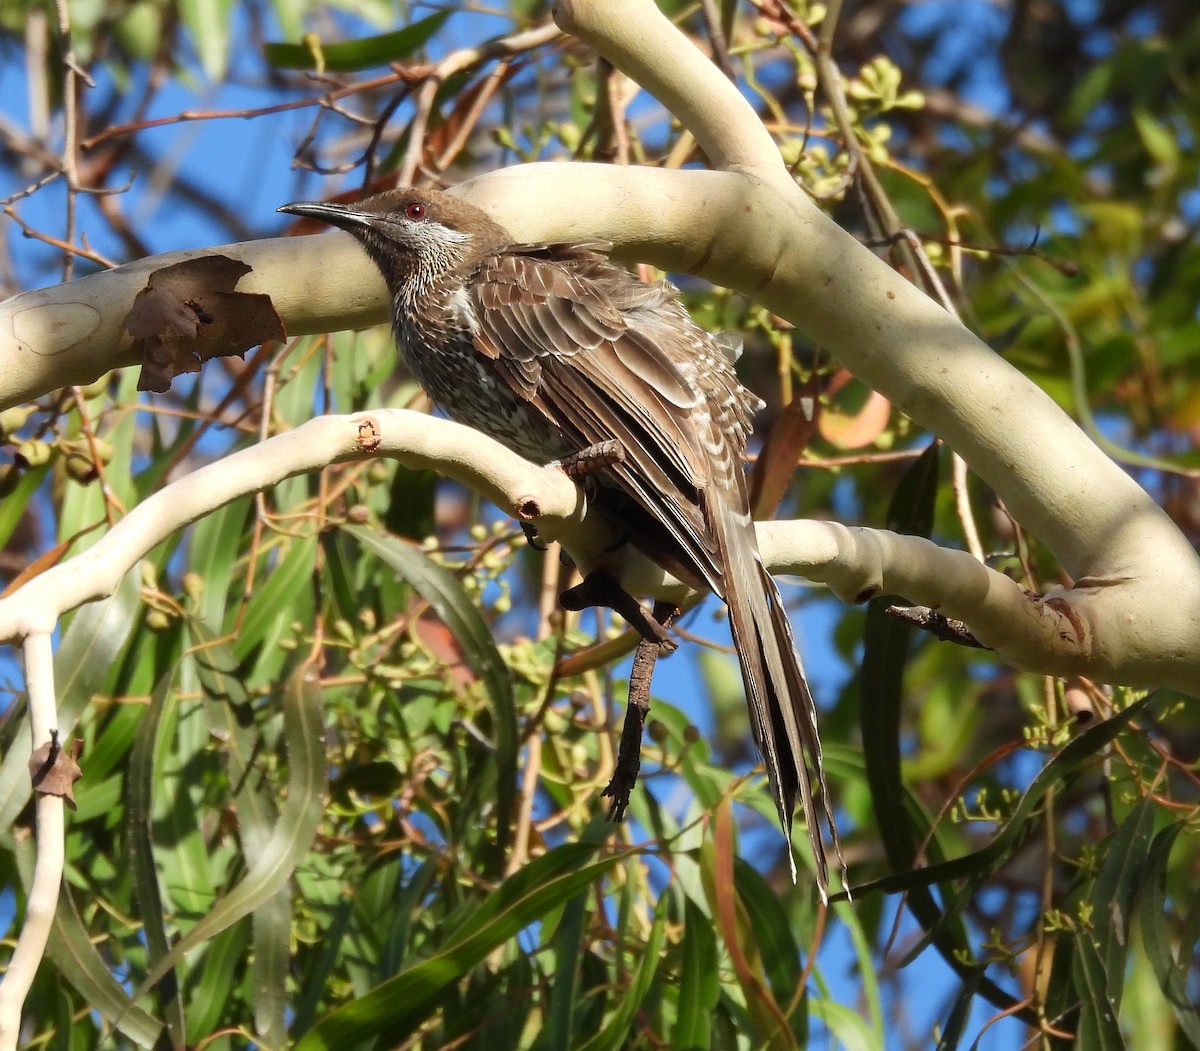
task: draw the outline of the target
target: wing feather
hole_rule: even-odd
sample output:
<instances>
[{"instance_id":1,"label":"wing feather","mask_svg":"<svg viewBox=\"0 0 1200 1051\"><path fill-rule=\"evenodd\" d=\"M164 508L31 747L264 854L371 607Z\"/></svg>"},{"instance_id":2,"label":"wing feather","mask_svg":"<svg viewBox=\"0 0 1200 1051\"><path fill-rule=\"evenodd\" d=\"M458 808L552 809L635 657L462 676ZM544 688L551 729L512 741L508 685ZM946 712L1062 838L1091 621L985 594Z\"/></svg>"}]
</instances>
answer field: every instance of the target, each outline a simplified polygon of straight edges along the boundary
<instances>
[{"instance_id":1,"label":"wing feather","mask_svg":"<svg viewBox=\"0 0 1200 1051\"><path fill-rule=\"evenodd\" d=\"M620 441L627 461L607 469L606 475L663 527L678 547L688 568L718 594L724 594L722 558L701 506L701 494L710 481L710 454L696 425L701 399L661 344L674 330L669 318L657 314L675 298L662 287L635 284L604 258L577 246L518 246L484 260L471 283L479 325L474 342L481 353L494 360L506 384L547 416L558 427L571 451L613 439Z\"/></svg>"}]
</instances>

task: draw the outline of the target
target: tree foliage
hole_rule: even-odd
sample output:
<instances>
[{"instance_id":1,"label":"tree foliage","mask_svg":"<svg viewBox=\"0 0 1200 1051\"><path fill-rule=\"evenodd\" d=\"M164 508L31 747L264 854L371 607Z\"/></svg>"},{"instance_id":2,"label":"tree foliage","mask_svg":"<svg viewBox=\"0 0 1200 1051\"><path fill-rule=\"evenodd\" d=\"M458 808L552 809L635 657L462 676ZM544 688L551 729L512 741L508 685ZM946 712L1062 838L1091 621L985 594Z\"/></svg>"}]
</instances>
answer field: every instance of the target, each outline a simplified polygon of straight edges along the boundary
<instances>
[{"instance_id":1,"label":"tree foliage","mask_svg":"<svg viewBox=\"0 0 1200 1051\"><path fill-rule=\"evenodd\" d=\"M609 1048L796 1047L828 1036L850 1047L1200 1047L1194 715L1181 697L1038 677L901 625L881 597L859 610L806 590L794 603L800 629L834 622L819 672L825 750L857 891L824 914L810 886L790 887L715 603L684 620L701 704L661 676L630 822L606 824L599 795L612 770L630 634L603 617L564 617L550 601L569 571L528 548L513 524L466 490L383 460L341 464L232 502L157 546L111 598L81 608L64 624L55 657L59 735L84 741L66 844L67 869L47 956L25 1006L24 1042L57 1046ZM888 0L784 6L763 2L663 6L753 102L797 178L842 225L876 247L1044 388L1163 505L1193 544L1200 533L1195 436L1200 425L1198 127L1200 31L1188 0L910 6ZM703 162L690 133L582 44L548 31L541 4L513 4L509 17L352 4L173 2L89 5L3 7L4 96L27 101L0 111L0 186L9 220L0 284L9 293L166 249L280 232L275 203L412 181L449 182L519 161L571 158L677 168ZM166 395L139 395L134 369L0 413L0 569L9 583L81 551L168 480L325 412L424 405L384 329L301 337L212 362ZM1060 583L1060 568L978 481L963 482L946 451L792 327L742 295L680 279L698 321L746 334L742 378L768 401L753 478L764 516L834 518L971 544L1034 593ZM2 729L0 860L15 934L25 922L34 855L24 700L15 688ZM294 186L274 169L294 157Z\"/></svg>"}]
</instances>

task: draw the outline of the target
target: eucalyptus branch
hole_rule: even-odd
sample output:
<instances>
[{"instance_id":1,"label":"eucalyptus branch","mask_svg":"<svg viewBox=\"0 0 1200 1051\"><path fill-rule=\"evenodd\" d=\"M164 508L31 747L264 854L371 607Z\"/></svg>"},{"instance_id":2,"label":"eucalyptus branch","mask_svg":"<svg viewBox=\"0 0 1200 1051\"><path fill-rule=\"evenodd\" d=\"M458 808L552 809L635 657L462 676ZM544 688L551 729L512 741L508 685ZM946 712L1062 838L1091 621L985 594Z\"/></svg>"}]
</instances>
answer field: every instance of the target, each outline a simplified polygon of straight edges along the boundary
<instances>
[{"instance_id":1,"label":"eucalyptus branch","mask_svg":"<svg viewBox=\"0 0 1200 1051\"><path fill-rule=\"evenodd\" d=\"M291 477L337 463L374 456L391 456L413 469L430 467L473 488L511 515L533 523L550 540L571 521L582 517L584 506L576 486L560 471L532 465L489 438L461 425L407 410L380 410L351 416L323 416L205 466L163 488L139 504L90 549L36 576L0 602L0 641L14 642L53 631L60 616L84 603L110 595L122 578L146 553L172 533L237 498L265 489ZM603 535L593 545L599 549L610 540Z\"/></svg>"},{"instance_id":2,"label":"eucalyptus branch","mask_svg":"<svg viewBox=\"0 0 1200 1051\"><path fill-rule=\"evenodd\" d=\"M323 416L185 475L142 502L88 550L36 576L0 602L0 641L17 642L52 633L60 616L86 602L107 596L144 555L172 533L235 499L332 464L375 456L393 457L411 468L429 468L463 483L511 515L533 525L544 539L560 541L584 574L601 567L616 576L629 591L678 601L687 590L658 566L627 545L614 547L612 534L596 516L588 516L582 494L563 472L529 463L485 435L452 422L394 408L347 416ZM1106 599L1105 588L1076 588L1036 597L965 552L944 549L921 538L821 521L778 521L758 524L761 550L768 569L826 583L834 594L848 602L863 602L879 594L894 593L965 622L976 639L1016 666L1062 675L1088 670L1094 674L1103 654L1092 625L1096 605ZM1138 675L1135 668L1121 680L1137 684L1160 682L1191 692L1200 690L1200 671L1195 660L1180 660L1161 667L1152 654L1140 654L1154 673Z\"/></svg>"},{"instance_id":3,"label":"eucalyptus branch","mask_svg":"<svg viewBox=\"0 0 1200 1051\"><path fill-rule=\"evenodd\" d=\"M37 853L32 884L29 891L24 918L17 944L0 985L0 1051L11 1051L17 1047L21 1033L21 1010L44 954L56 911L65 860L65 834L64 801L60 795L37 793L36 800ZM50 741L57 728L51 632L36 630L24 637L24 657L30 723L34 750Z\"/></svg>"}]
</instances>

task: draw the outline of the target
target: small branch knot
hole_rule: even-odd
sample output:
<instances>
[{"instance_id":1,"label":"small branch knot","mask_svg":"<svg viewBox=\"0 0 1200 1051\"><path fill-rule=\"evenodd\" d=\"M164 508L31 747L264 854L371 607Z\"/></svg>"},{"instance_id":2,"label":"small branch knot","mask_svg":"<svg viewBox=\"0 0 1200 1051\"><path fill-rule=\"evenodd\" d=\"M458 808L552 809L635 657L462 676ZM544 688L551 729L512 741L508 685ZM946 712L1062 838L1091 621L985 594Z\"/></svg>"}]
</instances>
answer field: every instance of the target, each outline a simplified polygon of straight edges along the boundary
<instances>
[{"instance_id":1,"label":"small branch knot","mask_svg":"<svg viewBox=\"0 0 1200 1051\"><path fill-rule=\"evenodd\" d=\"M360 418L357 422L358 427L357 448L364 452L373 452L378 449L382 441L382 433L380 425L374 417L367 416Z\"/></svg>"}]
</instances>

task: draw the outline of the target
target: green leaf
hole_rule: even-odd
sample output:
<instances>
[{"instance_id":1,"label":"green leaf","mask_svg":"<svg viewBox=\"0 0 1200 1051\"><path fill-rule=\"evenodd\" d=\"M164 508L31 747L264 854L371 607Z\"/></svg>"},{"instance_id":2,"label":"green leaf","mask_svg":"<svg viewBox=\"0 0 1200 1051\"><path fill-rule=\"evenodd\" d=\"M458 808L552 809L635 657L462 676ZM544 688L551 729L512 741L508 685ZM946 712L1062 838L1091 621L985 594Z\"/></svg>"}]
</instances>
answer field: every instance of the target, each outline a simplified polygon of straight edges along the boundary
<instances>
[{"instance_id":1,"label":"green leaf","mask_svg":"<svg viewBox=\"0 0 1200 1051\"><path fill-rule=\"evenodd\" d=\"M581 868L597 849L589 844L575 843L558 847L528 864L487 897L441 950L322 1019L295 1046L295 1051L342 1051L372 1039L389 1046L410 1035L419 1024L439 1007L446 989L481 962L491 951L577 894L624 858L620 853Z\"/></svg>"},{"instance_id":2,"label":"green leaf","mask_svg":"<svg viewBox=\"0 0 1200 1051\"><path fill-rule=\"evenodd\" d=\"M116 770L115 776L121 776L121 765L128 755L135 739L144 709L137 705L122 705L109 712L94 741L87 750L87 759L84 776L75 790L82 806L86 788L104 781ZM77 812L76 821L80 820Z\"/></svg>"},{"instance_id":3,"label":"green leaf","mask_svg":"<svg viewBox=\"0 0 1200 1051\"><path fill-rule=\"evenodd\" d=\"M1072 1032L1078 1024L1078 999L1074 992L1072 978L1075 965L1074 960L1077 953L1077 939L1069 936L1060 936L1054 940L1051 963L1047 977L1045 996L1045 1011L1048 1018L1053 1019L1058 1029L1065 1032ZM1063 1037L1051 1037L1048 1044L1057 1051L1074 1051L1074 1041Z\"/></svg>"},{"instance_id":4,"label":"green leaf","mask_svg":"<svg viewBox=\"0 0 1200 1051\"><path fill-rule=\"evenodd\" d=\"M175 944L171 951L151 969L141 988L149 988L190 949L224 930L260 906L284 886L313 843L324 808L325 780L322 691L310 677L312 669L300 664L282 687L285 736L288 750L289 771L287 800L271 838L259 856L250 858L250 868L243 880L223 898Z\"/></svg>"},{"instance_id":5,"label":"green leaf","mask_svg":"<svg viewBox=\"0 0 1200 1051\"><path fill-rule=\"evenodd\" d=\"M435 503L436 489L440 476L431 469L411 469L398 465L395 471L389 491L389 498L383 522L389 532L418 543L436 532Z\"/></svg>"},{"instance_id":6,"label":"green leaf","mask_svg":"<svg viewBox=\"0 0 1200 1051\"><path fill-rule=\"evenodd\" d=\"M290 887L285 883L277 892L256 907L252 914L253 944L254 948L251 963L255 1032L264 1047L284 1047L288 1044L286 1013L288 1005L287 986L290 952L292 899Z\"/></svg>"},{"instance_id":7,"label":"green leaf","mask_svg":"<svg viewBox=\"0 0 1200 1051\"><path fill-rule=\"evenodd\" d=\"M745 909L752 928L755 943L775 999L781 1006L788 1004L794 992L797 975L796 964L801 955L792 931L792 924L783 908L779 897L756 870L741 858L734 857L734 874L737 896ZM808 1040L804 1029L807 1013L802 1006L791 1019L794 1033L802 1047Z\"/></svg>"},{"instance_id":8,"label":"green leaf","mask_svg":"<svg viewBox=\"0 0 1200 1051\"><path fill-rule=\"evenodd\" d=\"M680 982L676 1023L671 1038L671 1051L701 1051L711 1046L711 1017L720 995L716 938L711 918L705 915L688 897L684 900L684 926L681 947Z\"/></svg>"},{"instance_id":9,"label":"green leaf","mask_svg":"<svg viewBox=\"0 0 1200 1051\"><path fill-rule=\"evenodd\" d=\"M228 62L232 0L180 0L180 12L184 25L188 28L206 76L215 83L223 77Z\"/></svg>"},{"instance_id":10,"label":"green leaf","mask_svg":"<svg viewBox=\"0 0 1200 1051\"><path fill-rule=\"evenodd\" d=\"M879 1045L866 1020L854 1009L827 998L813 1000L812 1013L823 1022L835 1039L832 1043L837 1047L846 1051L879 1051Z\"/></svg>"},{"instance_id":11,"label":"green leaf","mask_svg":"<svg viewBox=\"0 0 1200 1051\"><path fill-rule=\"evenodd\" d=\"M75 905L68 882L63 881L47 947L47 954L61 977L77 991L84 1002L141 1048L155 1047L163 1028L162 1023L132 1001L124 988L112 974L109 965L90 938ZM35 846L31 839L25 839L17 845L16 853L22 881L27 888L32 884Z\"/></svg>"},{"instance_id":12,"label":"green leaf","mask_svg":"<svg viewBox=\"0 0 1200 1051\"><path fill-rule=\"evenodd\" d=\"M202 625L192 625L203 646L194 654L194 665L208 701L207 710L210 732L222 741L229 782L233 789L239 836L243 853L248 858L258 857L265 848L278 821L277 790L267 782L258 759L263 746L263 734L251 706L238 661L226 643L214 643Z\"/></svg>"},{"instance_id":13,"label":"green leaf","mask_svg":"<svg viewBox=\"0 0 1200 1051\"><path fill-rule=\"evenodd\" d=\"M1180 161L1180 152L1179 143L1175 133L1155 119L1151 114L1141 107L1133 109L1134 124L1146 150L1157 164L1172 172L1178 169Z\"/></svg>"},{"instance_id":14,"label":"green leaf","mask_svg":"<svg viewBox=\"0 0 1200 1051\"><path fill-rule=\"evenodd\" d=\"M509 833L516 793L517 745L516 707L511 676L480 613L457 579L423 553L409 544L359 526L346 526L345 531L392 568L424 598L447 626L462 648L465 659L480 679L492 711L495 766L491 772L497 804L497 855L501 858ZM486 784L479 790L485 793L490 786Z\"/></svg>"},{"instance_id":15,"label":"green leaf","mask_svg":"<svg viewBox=\"0 0 1200 1051\"><path fill-rule=\"evenodd\" d=\"M327 982L344 950L344 940L351 923L355 902L346 897L335 906L332 920L321 941L321 951L306 976L302 979L300 996L292 1005L295 1012L291 1028L292 1040L302 1037L311 1027L317 1012L324 999ZM431 863L427 863L422 869L428 869Z\"/></svg>"},{"instance_id":16,"label":"green leaf","mask_svg":"<svg viewBox=\"0 0 1200 1051\"><path fill-rule=\"evenodd\" d=\"M258 648L261 665L256 671L263 675L270 675L270 669L283 663L283 653L276 648L280 638L291 623L309 616L312 573L317 543L314 536L294 539L280 561L260 582L246 606L234 644L235 653L242 658Z\"/></svg>"},{"instance_id":17,"label":"green leaf","mask_svg":"<svg viewBox=\"0 0 1200 1051\"><path fill-rule=\"evenodd\" d=\"M325 576L331 585L329 589L336 609L339 615L352 624L361 611L361 602L354 584L353 572L342 550L346 544L339 542L340 535L339 531L330 530L321 533L319 538L324 559Z\"/></svg>"},{"instance_id":18,"label":"green leaf","mask_svg":"<svg viewBox=\"0 0 1200 1051\"><path fill-rule=\"evenodd\" d=\"M50 465L45 465L23 471L15 489L0 499L0 549L5 548L13 532L22 521L26 521L30 510L28 504L38 490L50 469Z\"/></svg>"},{"instance_id":19,"label":"green leaf","mask_svg":"<svg viewBox=\"0 0 1200 1051\"><path fill-rule=\"evenodd\" d=\"M1174 957L1167 920L1167 901L1166 886L1167 864L1172 847L1178 834L1185 826L1185 822L1177 822L1164 829L1154 838L1145 861L1142 886L1138 901L1140 934L1144 949L1161 989L1177 1020L1181 1031L1194 1048L1200 1049L1200 1013L1188 992L1186 981L1188 965L1194 946L1186 944L1181 945L1180 962Z\"/></svg>"},{"instance_id":20,"label":"green leaf","mask_svg":"<svg viewBox=\"0 0 1200 1051\"><path fill-rule=\"evenodd\" d=\"M203 580L205 586L196 617L210 633L221 632L230 593L230 584L253 504L250 499L241 499L225 505L203 518L192 526L189 548L189 568Z\"/></svg>"},{"instance_id":21,"label":"green leaf","mask_svg":"<svg viewBox=\"0 0 1200 1051\"><path fill-rule=\"evenodd\" d=\"M893 596L873 598L868 609L861 674L861 696L860 723L867 776L879 834L890 864L897 870L910 868L925 830L915 828L903 801L905 796L900 759L900 717L904 673L913 628L886 613L886 608L896 600ZM938 479L938 446L934 442L902 477L889 510L886 527L907 535L930 536Z\"/></svg>"},{"instance_id":22,"label":"green leaf","mask_svg":"<svg viewBox=\"0 0 1200 1051\"><path fill-rule=\"evenodd\" d=\"M151 967L169 953L169 945L165 923L165 908L159 885L153 850L152 817L154 787L158 782L156 775L156 757L174 726L172 705L178 696L172 687L178 665L173 665L161 678L140 723L131 753L126 785L125 838L134 884L135 899L138 904L147 946L147 958ZM176 975L169 967L157 987L159 1011L165 1016L168 1034L174 1046L185 1046L183 1004Z\"/></svg>"},{"instance_id":23,"label":"green leaf","mask_svg":"<svg viewBox=\"0 0 1200 1051\"><path fill-rule=\"evenodd\" d=\"M1084 932L1077 940L1075 986L1082 1003L1076 1038L1077 1047L1090 1051L1124 1051L1126 1045L1120 1031L1116 1005L1111 998L1109 981L1100 952L1088 933Z\"/></svg>"},{"instance_id":24,"label":"green leaf","mask_svg":"<svg viewBox=\"0 0 1200 1051\"><path fill-rule=\"evenodd\" d=\"M1090 890L1092 932L1108 979L1107 994L1114 1010L1119 1010L1124 980L1126 957L1131 935L1134 903L1146 868L1157 806L1150 796L1142 796L1109 841L1102 863Z\"/></svg>"},{"instance_id":25,"label":"green leaf","mask_svg":"<svg viewBox=\"0 0 1200 1051\"><path fill-rule=\"evenodd\" d=\"M236 991L242 968L248 956L250 932L245 923L233 925L214 937L205 948L202 959L189 968L186 986L188 1029L197 1034L208 1034L218 1027Z\"/></svg>"},{"instance_id":26,"label":"green leaf","mask_svg":"<svg viewBox=\"0 0 1200 1051\"><path fill-rule=\"evenodd\" d=\"M124 777L119 773L98 781L95 777L89 777L87 768L84 768L84 776L76 785L75 789L78 806L72 817L72 825L80 824L98 817L113 815L119 813L124 799Z\"/></svg>"},{"instance_id":27,"label":"green leaf","mask_svg":"<svg viewBox=\"0 0 1200 1051\"><path fill-rule=\"evenodd\" d=\"M935 1051L955 1051L959 1044L970 1016L972 1002L978 991L979 980L984 976L982 968L974 968L962 982L936 1047Z\"/></svg>"},{"instance_id":28,"label":"green leaf","mask_svg":"<svg viewBox=\"0 0 1200 1051\"><path fill-rule=\"evenodd\" d=\"M154 845L160 885L166 904L166 912L180 916L201 915L209 910L216 898L220 876L216 871L219 852L204 833L202 812L203 796L200 786L217 761L210 747L210 734L203 704L179 703L178 696L193 696L198 690L195 662L186 658L179 663L176 695L163 711L163 725L158 728L154 741L155 819ZM171 648L160 653L158 666L164 666L175 657L182 632L174 630L158 639Z\"/></svg>"},{"instance_id":29,"label":"green leaf","mask_svg":"<svg viewBox=\"0 0 1200 1051\"><path fill-rule=\"evenodd\" d=\"M585 943L583 932L587 901L585 892L566 903L554 934L555 974L551 992L548 1024L541 1038L541 1046L549 1049L570 1047L574 1042L574 1015L578 990L578 972L581 952Z\"/></svg>"},{"instance_id":30,"label":"green leaf","mask_svg":"<svg viewBox=\"0 0 1200 1051\"><path fill-rule=\"evenodd\" d=\"M634 1019L641 1008L660 964L665 933L665 923L670 895L668 891L664 891L659 898L653 925L645 945L639 947L640 961L631 985L620 998L619 1006L603 1030L580 1046L580 1051L616 1051L627 1046L630 1035L634 1027Z\"/></svg>"},{"instance_id":31,"label":"green leaf","mask_svg":"<svg viewBox=\"0 0 1200 1051\"><path fill-rule=\"evenodd\" d=\"M269 43L264 44L264 54L268 62L277 68L292 69L308 69L319 68L326 71L349 72L385 65L405 59L427 42L453 12L450 8L435 13L396 31L346 42L327 44L316 42L311 46L307 44Z\"/></svg>"}]
</instances>

